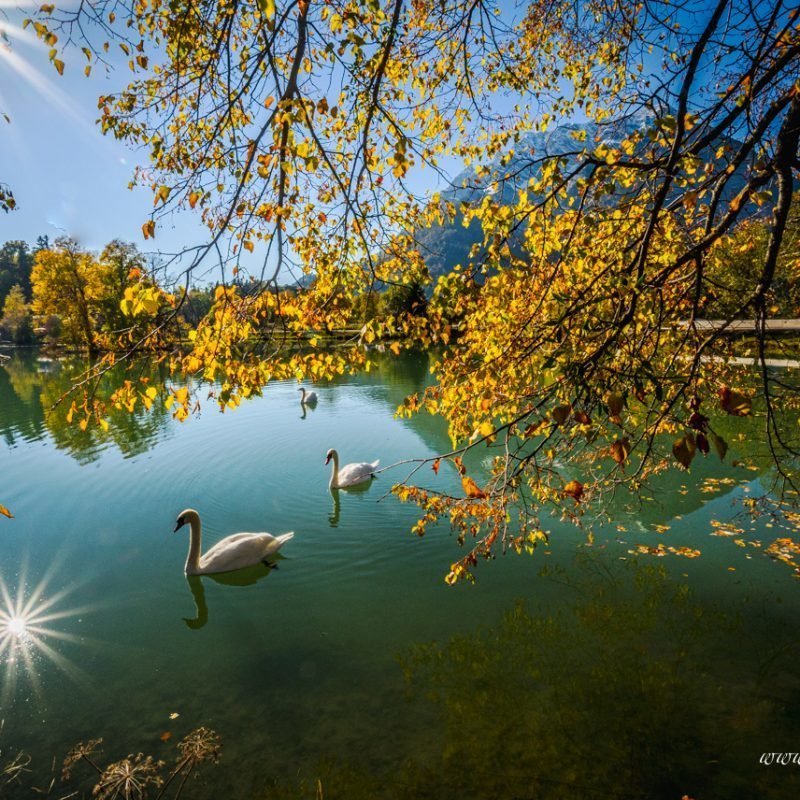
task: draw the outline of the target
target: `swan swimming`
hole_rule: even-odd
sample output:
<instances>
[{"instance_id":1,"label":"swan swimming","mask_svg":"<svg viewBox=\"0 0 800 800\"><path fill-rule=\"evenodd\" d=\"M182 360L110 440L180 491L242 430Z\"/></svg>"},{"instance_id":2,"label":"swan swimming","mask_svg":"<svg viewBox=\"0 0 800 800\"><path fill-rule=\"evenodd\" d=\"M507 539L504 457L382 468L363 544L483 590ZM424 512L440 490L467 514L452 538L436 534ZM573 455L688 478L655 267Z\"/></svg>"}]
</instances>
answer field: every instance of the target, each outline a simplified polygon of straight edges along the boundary
<instances>
[{"instance_id":1,"label":"swan swimming","mask_svg":"<svg viewBox=\"0 0 800 800\"><path fill-rule=\"evenodd\" d=\"M297 390L302 392L301 401L301 405L312 404L316 404L318 400L318 397L315 391L307 392L306 391L305 387L301 387Z\"/></svg>"},{"instance_id":2,"label":"swan swimming","mask_svg":"<svg viewBox=\"0 0 800 800\"><path fill-rule=\"evenodd\" d=\"M326 456L325 465L333 459L333 464L329 488L333 490L355 486L370 480L378 466L380 461L347 464L340 469L338 452L334 449L330 449Z\"/></svg>"},{"instance_id":3,"label":"swan swimming","mask_svg":"<svg viewBox=\"0 0 800 800\"><path fill-rule=\"evenodd\" d=\"M191 528L190 545L185 567L185 575L197 575L221 573L241 569L262 562L270 566L267 559L276 553L285 542L293 538L295 532L289 532L276 537L268 533L239 533L231 535L218 542L201 556L201 523L199 513L193 509L185 509L176 519L175 532L188 523Z\"/></svg>"}]
</instances>

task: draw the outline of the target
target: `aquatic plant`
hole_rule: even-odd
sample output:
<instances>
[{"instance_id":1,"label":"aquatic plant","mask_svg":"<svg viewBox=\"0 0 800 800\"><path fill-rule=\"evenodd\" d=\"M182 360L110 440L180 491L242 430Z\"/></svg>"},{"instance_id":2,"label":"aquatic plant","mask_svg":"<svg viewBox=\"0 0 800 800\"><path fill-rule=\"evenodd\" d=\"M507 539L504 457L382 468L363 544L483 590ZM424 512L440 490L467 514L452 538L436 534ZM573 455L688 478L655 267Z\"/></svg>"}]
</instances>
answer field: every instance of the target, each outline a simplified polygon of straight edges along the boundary
<instances>
[{"instance_id":1,"label":"aquatic plant","mask_svg":"<svg viewBox=\"0 0 800 800\"><path fill-rule=\"evenodd\" d=\"M95 739L77 744L68 754L63 762L62 779L70 780L75 767L83 762L89 765L98 777L92 789L92 796L101 800L144 800L151 797L155 800L165 797L167 790L177 779L181 779L173 798L180 798L188 779L202 763L218 763L221 749L221 740L215 732L205 727L199 727L186 736L176 745L179 754L174 766L165 773L166 762L141 753L131 755L102 767L94 760L103 739Z\"/></svg>"}]
</instances>

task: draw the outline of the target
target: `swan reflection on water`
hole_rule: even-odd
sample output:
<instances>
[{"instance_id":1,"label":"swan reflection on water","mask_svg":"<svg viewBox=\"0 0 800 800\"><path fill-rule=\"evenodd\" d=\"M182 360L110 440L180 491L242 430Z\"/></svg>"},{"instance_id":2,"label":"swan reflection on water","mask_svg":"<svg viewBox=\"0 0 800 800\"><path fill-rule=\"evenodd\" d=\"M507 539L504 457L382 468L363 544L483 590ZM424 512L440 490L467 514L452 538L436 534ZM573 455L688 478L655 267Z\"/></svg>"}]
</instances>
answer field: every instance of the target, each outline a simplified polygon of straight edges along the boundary
<instances>
[{"instance_id":1,"label":"swan reflection on water","mask_svg":"<svg viewBox=\"0 0 800 800\"><path fill-rule=\"evenodd\" d=\"M333 508L328 517L330 527L338 527L341 510L341 506L340 491L337 489L329 489L333 500Z\"/></svg>"},{"instance_id":2,"label":"swan reflection on water","mask_svg":"<svg viewBox=\"0 0 800 800\"><path fill-rule=\"evenodd\" d=\"M183 620L188 627L195 630L204 627L208 621L208 609L205 596L204 578L212 580L217 583L229 586L250 586L265 578L276 569L277 565L270 567L260 563L253 566L230 572L205 575L189 575L185 576L195 603L196 614L194 618L182 617ZM275 560L284 561L284 557L277 555Z\"/></svg>"},{"instance_id":3,"label":"swan reflection on water","mask_svg":"<svg viewBox=\"0 0 800 800\"><path fill-rule=\"evenodd\" d=\"M341 493L345 492L348 494L364 494L370 490L371 485L371 481L342 489L337 489L333 488L329 489L330 494L333 501L333 506L331 511L328 516L329 526L335 528L339 526L341 511Z\"/></svg>"}]
</instances>

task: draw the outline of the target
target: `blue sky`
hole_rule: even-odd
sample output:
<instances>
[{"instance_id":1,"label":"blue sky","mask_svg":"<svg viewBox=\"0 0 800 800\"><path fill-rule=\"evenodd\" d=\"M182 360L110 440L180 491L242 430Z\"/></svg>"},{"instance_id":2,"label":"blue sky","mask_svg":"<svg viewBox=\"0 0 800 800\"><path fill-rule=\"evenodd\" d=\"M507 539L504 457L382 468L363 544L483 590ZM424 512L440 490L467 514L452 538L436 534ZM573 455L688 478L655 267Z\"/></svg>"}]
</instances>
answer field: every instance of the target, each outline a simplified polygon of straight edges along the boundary
<instances>
[{"instance_id":1,"label":"blue sky","mask_svg":"<svg viewBox=\"0 0 800 800\"><path fill-rule=\"evenodd\" d=\"M159 221L156 243L144 239L140 229L152 208L153 196L148 188L127 189L135 165L146 163L146 156L101 133L96 123L98 116L97 97L120 90L130 78L125 60L112 72L96 66L88 79L82 74L87 60L76 48L66 51L64 76L59 76L48 59L48 48L31 32L20 29L25 14L10 7L11 0L0 0L0 27L11 42L11 49L0 41L0 110L12 118L9 125L0 119L0 181L11 186L18 206L14 213L0 214L0 242L18 238L33 243L39 235L71 235L87 248L95 251L114 238L132 241L144 251L156 248L169 254L206 240L207 232L189 210ZM432 175L419 175L412 181L417 192L443 182ZM454 174L460 171L460 164L450 164Z\"/></svg>"},{"instance_id":2,"label":"blue sky","mask_svg":"<svg viewBox=\"0 0 800 800\"><path fill-rule=\"evenodd\" d=\"M147 189L128 190L127 186L139 155L111 138L103 136L96 125L98 95L118 89L126 78L127 69L108 72L98 68L88 80L82 73L86 62L80 52L70 52L63 77L59 77L47 56L47 48L31 34L18 30L23 15L9 8L5 19L0 8L0 28L4 29L12 43L11 51L0 43L0 109L12 119L9 125L0 119L0 180L12 187L19 208L11 214L0 214L0 242L10 239L33 241L41 234L51 238L68 233L93 250L114 238L121 238L148 249L140 230L152 206L152 197ZM158 247L172 252L203 233L193 216L186 214L160 227Z\"/></svg>"}]
</instances>

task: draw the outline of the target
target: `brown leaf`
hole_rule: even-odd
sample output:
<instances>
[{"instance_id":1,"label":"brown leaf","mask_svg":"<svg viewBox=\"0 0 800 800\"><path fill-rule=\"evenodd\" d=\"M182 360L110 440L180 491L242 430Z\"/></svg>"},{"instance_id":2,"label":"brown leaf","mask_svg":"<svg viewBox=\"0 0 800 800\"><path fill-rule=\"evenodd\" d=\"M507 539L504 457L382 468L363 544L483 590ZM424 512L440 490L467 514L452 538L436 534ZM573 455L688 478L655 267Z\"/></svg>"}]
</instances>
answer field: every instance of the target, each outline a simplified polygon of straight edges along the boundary
<instances>
[{"instance_id":1,"label":"brown leaf","mask_svg":"<svg viewBox=\"0 0 800 800\"><path fill-rule=\"evenodd\" d=\"M575 421L580 424L587 425L591 425L592 423L591 417L584 411L574 411L573 414Z\"/></svg>"},{"instance_id":2,"label":"brown leaf","mask_svg":"<svg viewBox=\"0 0 800 800\"><path fill-rule=\"evenodd\" d=\"M605 400L609 413L610 418L615 419L619 418L624 407L624 397L619 393L615 392L608 395Z\"/></svg>"},{"instance_id":3,"label":"brown leaf","mask_svg":"<svg viewBox=\"0 0 800 800\"><path fill-rule=\"evenodd\" d=\"M432 469L436 475L438 473L440 466L440 461L442 461L438 458L433 461L432 465Z\"/></svg>"},{"instance_id":4,"label":"brown leaf","mask_svg":"<svg viewBox=\"0 0 800 800\"><path fill-rule=\"evenodd\" d=\"M712 431L709 430L708 435L710 442L721 461L723 461L728 450L728 446L725 440Z\"/></svg>"},{"instance_id":5,"label":"brown leaf","mask_svg":"<svg viewBox=\"0 0 800 800\"><path fill-rule=\"evenodd\" d=\"M617 464L622 465L626 462L628 456L631 450L631 444L628 438L626 437L613 442L610 448L611 457Z\"/></svg>"},{"instance_id":6,"label":"brown leaf","mask_svg":"<svg viewBox=\"0 0 800 800\"><path fill-rule=\"evenodd\" d=\"M572 409L571 404L564 404L554 408L551 413L552 418L557 425L563 425L568 419Z\"/></svg>"},{"instance_id":7,"label":"brown leaf","mask_svg":"<svg viewBox=\"0 0 800 800\"><path fill-rule=\"evenodd\" d=\"M576 480L571 480L565 485L563 490L564 494L573 498L576 502L580 501L584 493L584 485Z\"/></svg>"},{"instance_id":8,"label":"brown leaf","mask_svg":"<svg viewBox=\"0 0 800 800\"><path fill-rule=\"evenodd\" d=\"M164 731L166 732L161 733L159 737L161 741L167 742L172 736L172 733L168 731Z\"/></svg>"},{"instance_id":9,"label":"brown leaf","mask_svg":"<svg viewBox=\"0 0 800 800\"><path fill-rule=\"evenodd\" d=\"M720 389L719 395L721 408L729 414L735 416L746 416L750 414L752 410L752 402L750 398L742 393L724 386Z\"/></svg>"},{"instance_id":10,"label":"brown leaf","mask_svg":"<svg viewBox=\"0 0 800 800\"><path fill-rule=\"evenodd\" d=\"M548 421L544 419L534 423L529 424L524 430L522 434L522 438L528 438L535 435L545 427L548 425Z\"/></svg>"},{"instance_id":11,"label":"brown leaf","mask_svg":"<svg viewBox=\"0 0 800 800\"><path fill-rule=\"evenodd\" d=\"M457 455L453 460L454 463L459 472L462 476L466 474L466 470L462 463L462 459Z\"/></svg>"},{"instance_id":12,"label":"brown leaf","mask_svg":"<svg viewBox=\"0 0 800 800\"><path fill-rule=\"evenodd\" d=\"M693 434L688 433L674 442L672 447L672 451L675 458L684 468L688 469L697 451L697 444Z\"/></svg>"}]
</instances>

